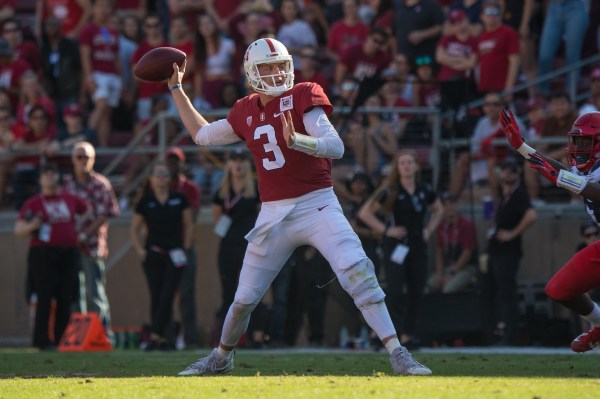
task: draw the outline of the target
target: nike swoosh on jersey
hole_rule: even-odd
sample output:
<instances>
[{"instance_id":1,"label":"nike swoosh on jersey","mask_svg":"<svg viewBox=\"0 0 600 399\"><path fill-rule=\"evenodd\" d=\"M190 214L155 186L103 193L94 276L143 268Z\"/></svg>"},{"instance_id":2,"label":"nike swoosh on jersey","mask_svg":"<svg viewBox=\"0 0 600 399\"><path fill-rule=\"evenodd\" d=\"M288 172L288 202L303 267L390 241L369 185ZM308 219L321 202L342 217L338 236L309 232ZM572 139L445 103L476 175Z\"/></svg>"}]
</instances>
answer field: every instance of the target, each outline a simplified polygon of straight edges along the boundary
<instances>
[{"instance_id":1,"label":"nike swoosh on jersey","mask_svg":"<svg viewBox=\"0 0 600 399\"><path fill-rule=\"evenodd\" d=\"M321 211L329 205L324 205L326 206L318 207L317 210L320 211Z\"/></svg>"},{"instance_id":2,"label":"nike swoosh on jersey","mask_svg":"<svg viewBox=\"0 0 600 399\"><path fill-rule=\"evenodd\" d=\"M274 116L275 118L280 116L283 112L279 112L281 113L274 113Z\"/></svg>"}]
</instances>

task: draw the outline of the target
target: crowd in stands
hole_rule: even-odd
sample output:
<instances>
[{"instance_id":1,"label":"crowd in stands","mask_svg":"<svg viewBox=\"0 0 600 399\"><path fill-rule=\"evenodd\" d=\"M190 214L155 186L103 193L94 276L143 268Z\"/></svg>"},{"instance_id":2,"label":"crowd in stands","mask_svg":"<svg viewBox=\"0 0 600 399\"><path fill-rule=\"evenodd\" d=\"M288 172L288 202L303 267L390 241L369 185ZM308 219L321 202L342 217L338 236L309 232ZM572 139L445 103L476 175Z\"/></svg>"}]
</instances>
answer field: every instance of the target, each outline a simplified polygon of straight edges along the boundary
<instances>
[{"instance_id":1,"label":"crowd in stands","mask_svg":"<svg viewBox=\"0 0 600 399\"><path fill-rule=\"evenodd\" d=\"M403 343L411 341L420 297L427 285L430 292L454 292L471 288L476 275L474 237L449 238L457 224L472 226L456 209L466 188L485 187L485 192L494 196L502 185L496 169L510 156L511 148L494 140L502 136L498 113L507 103L516 109L526 140L564 135L579 114L600 110L600 64L585 68L568 78L559 77L516 93L511 89L561 66L572 64L599 51L600 4L584 0L211 0L197 1L95 0L37 1L35 9L27 10L8 0L0 10L0 206L20 208L36 191L40 172L47 160L56 161L63 172L70 171L69 153L78 142L87 141L99 148L120 148L139 133L159 112L175 110L166 84L141 81L131 74L133 66L148 50L163 46L177 47L188 55L183 88L199 110L227 109L250 90L243 74L243 58L247 46L259 37L272 37L284 43L294 58L295 82L319 82L335 107L348 106L352 112L331 117L346 146L345 157L334 165L335 188L368 256L390 276L399 270L388 259L405 236L415 236L407 263L416 270L409 285L411 314L400 312L401 283L391 299L399 301L393 321L405 327ZM201 187L205 204L213 203L216 225L224 214L242 205L254 209L253 187L236 168L248 164L243 153L219 154L201 149L187 157L188 175ZM423 175L408 171L423 194L403 205L420 215L412 232L399 232L383 249L374 213L394 205L374 189L403 178L398 161L405 154ZM452 165L443 165L443 170L454 170L453 175L444 175L438 187L429 187L429 152L432 130L431 117L399 110L355 112L357 107L424 107L450 112L443 122L442 138L463 137L469 142ZM429 280L417 267L426 262L425 242L420 241L428 206L436 221L427 234L448 245L437 247L434 273ZM543 183L536 172L524 167L526 190L534 206L544 205ZM219 269L225 288L238 272L226 259L237 256L237 251L219 251ZM144 154L130 158L123 173L126 185L133 181L146 159ZM163 310L153 321L155 344L160 346L169 312ZM322 297L316 298L314 344L322 344ZM537 146L556 159L564 158L564 143ZM309 247L296 254L296 263L321 263ZM223 305L216 313L216 323L221 322L232 294L230 287L223 292ZM296 276L291 291L308 292L307 276ZM171 138L183 127L175 117L166 123ZM142 141L147 147L159 144L156 127ZM574 84L580 93L590 94L581 103L567 93ZM158 165L152 179L166 178L168 165ZM443 208L435 193L448 190L441 200L448 209L439 228ZM460 110L463 105L481 98L484 106ZM235 237L226 237L243 247L237 229ZM135 211L141 224L143 210L140 205ZM169 285L169 295L173 295L178 283ZM144 259L143 244L135 245ZM149 276L149 285L161 277ZM383 233L394 233L394 225ZM176 144L192 144L184 139Z\"/></svg>"},{"instance_id":2,"label":"crowd in stands","mask_svg":"<svg viewBox=\"0 0 600 399\"><path fill-rule=\"evenodd\" d=\"M226 109L248 91L242 67L246 46L259 37L273 37L285 44L293 56L296 80L319 82L336 105L402 107L420 106L452 111L491 92L503 92L566 63L571 64L597 51L598 5L584 0L550 1L469 0L343 1L248 0L179 2L89 0L58 2L39 0L33 10L9 1L2 10L0 50L0 106L8 111L10 123L1 136L0 193L10 192L2 202L20 206L24 195L22 177L34 186L39 161L19 156L19 151L34 149L51 158L83 136L101 147L119 147L126 143L160 111L174 111L165 83L142 82L132 75L132 67L147 51L160 46L174 46L189 55L184 87L198 109ZM343 162L352 171L360 168L376 180L399 146L430 144L432 130L426 117L404 113L354 114L339 117L337 126L348 148ZM568 79L558 78L520 92L503 94L502 102L514 104L533 138L561 133L571 115L559 124L551 122L556 111L552 99L570 87ZM444 123L444 136L474 138L476 142L485 139L476 118L483 113L474 107L466 117L453 117ZM600 71L586 68L574 75L583 89L589 81L594 94ZM29 117L35 106L42 106L46 124ZM540 200L534 177L527 178L532 198ZM202 176L202 160L192 159L197 174ZM143 142L147 145L157 144L155 131ZM79 126L66 122L74 114L80 117ZM581 109L597 109L595 97ZM574 98L563 96L575 110ZM174 130L182 128L173 120Z\"/></svg>"}]
</instances>

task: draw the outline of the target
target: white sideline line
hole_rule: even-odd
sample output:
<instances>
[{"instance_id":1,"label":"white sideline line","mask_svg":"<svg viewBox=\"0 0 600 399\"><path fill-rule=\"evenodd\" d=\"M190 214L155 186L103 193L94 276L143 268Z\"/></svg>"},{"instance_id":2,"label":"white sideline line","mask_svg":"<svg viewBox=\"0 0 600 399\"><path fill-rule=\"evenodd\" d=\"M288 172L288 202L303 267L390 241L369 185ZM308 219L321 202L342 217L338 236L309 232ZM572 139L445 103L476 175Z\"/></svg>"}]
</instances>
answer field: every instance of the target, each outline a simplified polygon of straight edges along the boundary
<instances>
[{"instance_id":1,"label":"white sideline line","mask_svg":"<svg viewBox=\"0 0 600 399\"><path fill-rule=\"evenodd\" d=\"M412 353L421 354L506 354L529 355L600 355L600 350L594 350L584 353L575 353L567 347L552 348L548 347L475 347L449 348L424 348L418 350L412 351ZM267 355L280 354L339 354L371 354L376 353L385 354L385 351L374 352L370 350L337 349L335 348L297 348L275 349L242 349L236 350L241 353L263 354ZM203 353L208 350L199 348L198 353Z\"/></svg>"}]
</instances>

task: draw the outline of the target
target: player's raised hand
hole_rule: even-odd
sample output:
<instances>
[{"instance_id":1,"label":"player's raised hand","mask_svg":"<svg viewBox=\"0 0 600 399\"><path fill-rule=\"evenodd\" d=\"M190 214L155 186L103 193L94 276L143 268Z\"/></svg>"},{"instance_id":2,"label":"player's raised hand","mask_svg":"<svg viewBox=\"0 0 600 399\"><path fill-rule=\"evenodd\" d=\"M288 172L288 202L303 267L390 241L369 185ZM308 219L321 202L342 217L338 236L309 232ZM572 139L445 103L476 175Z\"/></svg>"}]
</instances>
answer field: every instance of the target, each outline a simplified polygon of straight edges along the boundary
<instances>
[{"instance_id":1,"label":"player's raised hand","mask_svg":"<svg viewBox=\"0 0 600 399\"><path fill-rule=\"evenodd\" d=\"M283 132L284 138L288 147L291 148L294 143L294 136L295 136L293 123L292 116L290 111L280 113L280 117L282 122L283 128Z\"/></svg>"},{"instance_id":2,"label":"player's raised hand","mask_svg":"<svg viewBox=\"0 0 600 399\"><path fill-rule=\"evenodd\" d=\"M514 115L509 107L507 107L500 112L500 121L502 128L512 147L516 150L518 150L524 142L519 128L516 122Z\"/></svg>"},{"instance_id":3,"label":"player's raised hand","mask_svg":"<svg viewBox=\"0 0 600 399\"><path fill-rule=\"evenodd\" d=\"M540 155L536 153L530 155L528 162L530 163L530 167L538 171L547 179L556 186L558 176L560 171L552 165L544 158Z\"/></svg>"},{"instance_id":4,"label":"player's raised hand","mask_svg":"<svg viewBox=\"0 0 600 399\"><path fill-rule=\"evenodd\" d=\"M184 60L183 64L181 68L174 62L173 65L173 73L171 76L168 80L168 87L171 87L176 85L181 84L185 71L187 60Z\"/></svg>"}]
</instances>

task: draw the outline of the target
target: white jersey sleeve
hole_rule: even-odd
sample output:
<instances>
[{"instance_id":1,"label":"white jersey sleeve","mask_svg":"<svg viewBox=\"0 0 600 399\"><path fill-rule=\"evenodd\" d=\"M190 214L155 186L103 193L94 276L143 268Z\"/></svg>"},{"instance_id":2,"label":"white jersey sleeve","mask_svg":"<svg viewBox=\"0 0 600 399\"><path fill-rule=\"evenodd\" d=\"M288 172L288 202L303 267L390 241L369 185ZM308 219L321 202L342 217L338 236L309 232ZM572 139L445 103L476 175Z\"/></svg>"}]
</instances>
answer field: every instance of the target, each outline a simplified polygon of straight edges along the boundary
<instances>
[{"instance_id":1,"label":"white jersey sleeve","mask_svg":"<svg viewBox=\"0 0 600 399\"><path fill-rule=\"evenodd\" d=\"M196 134L194 142L198 145L224 145L234 143L240 141L240 138L235 134L232 125L225 119L221 119L203 126Z\"/></svg>"},{"instance_id":2,"label":"white jersey sleeve","mask_svg":"<svg viewBox=\"0 0 600 399\"><path fill-rule=\"evenodd\" d=\"M315 156L328 158L339 159L344 155L344 145L338 133L333 125L332 125L325 112L321 107L314 107L313 109L303 114L303 122L307 133L311 136L317 138L317 147Z\"/></svg>"}]
</instances>

